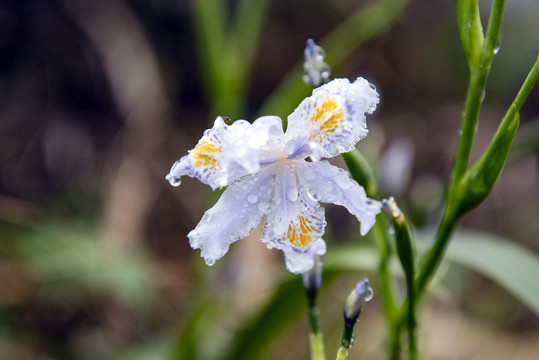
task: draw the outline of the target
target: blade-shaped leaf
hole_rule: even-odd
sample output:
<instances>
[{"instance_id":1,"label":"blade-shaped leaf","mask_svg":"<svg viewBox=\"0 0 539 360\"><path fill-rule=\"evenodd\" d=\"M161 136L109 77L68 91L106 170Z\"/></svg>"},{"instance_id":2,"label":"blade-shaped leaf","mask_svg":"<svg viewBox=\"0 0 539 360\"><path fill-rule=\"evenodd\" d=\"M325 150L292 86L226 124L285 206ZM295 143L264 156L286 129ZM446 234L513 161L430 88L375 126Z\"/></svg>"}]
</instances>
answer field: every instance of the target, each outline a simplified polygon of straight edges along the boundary
<instances>
[{"instance_id":1,"label":"blade-shaped leaf","mask_svg":"<svg viewBox=\"0 0 539 360\"><path fill-rule=\"evenodd\" d=\"M528 249L508 239L495 235L483 232L463 231L455 235L448 249L447 258L457 263L470 268L490 278L505 288L527 305L539 316L539 283L536 278L539 273L539 257Z\"/></svg>"}]
</instances>

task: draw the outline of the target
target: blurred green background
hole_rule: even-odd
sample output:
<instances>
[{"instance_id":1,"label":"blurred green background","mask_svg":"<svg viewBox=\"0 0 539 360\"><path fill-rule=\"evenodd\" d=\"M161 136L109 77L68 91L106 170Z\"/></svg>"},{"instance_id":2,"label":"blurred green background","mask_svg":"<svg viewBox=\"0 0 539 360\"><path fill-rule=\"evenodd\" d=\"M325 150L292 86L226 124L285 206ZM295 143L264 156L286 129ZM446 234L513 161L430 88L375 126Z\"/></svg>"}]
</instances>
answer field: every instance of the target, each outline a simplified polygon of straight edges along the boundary
<instances>
[{"instance_id":1,"label":"blurred green background","mask_svg":"<svg viewBox=\"0 0 539 360\"><path fill-rule=\"evenodd\" d=\"M436 223L454 153L467 81L467 68L459 40L454 2L439 0L398 1L304 0L293 1L81 0L3 0L0 7L0 359L308 359L308 328L300 279L287 273L279 251L267 251L254 235L232 246L226 257L209 269L189 246L186 236L215 198L199 181L187 179L176 189L163 180L173 162L192 147L217 115L253 120L260 114L288 115L311 90L301 83L301 65L306 38L325 41L334 77L365 77L377 86L382 102L369 123L370 135L358 146L376 169L384 196L395 195L420 234ZM441 270L419 335L424 359L535 359L539 350L539 320L532 310L491 279L462 266L457 247ZM489 199L464 218L463 227L509 239L536 254L539 250L539 171L538 166L539 120L539 91L533 90L521 112L521 125L507 165ZM368 239L357 239L357 222L342 208L327 206L329 253L320 304L329 357L340 341L342 303L357 280L370 276L375 294L362 316L350 358L381 358L384 348L384 322L376 292L376 256ZM483 151L536 57L539 46L539 3L535 0L508 0L500 50L494 60L472 158ZM359 255L351 267L339 257L351 248ZM522 271L522 278L537 278L539 274ZM502 270L506 264L493 258L492 262ZM348 21L357 14L368 14L354 22Z\"/></svg>"}]
</instances>

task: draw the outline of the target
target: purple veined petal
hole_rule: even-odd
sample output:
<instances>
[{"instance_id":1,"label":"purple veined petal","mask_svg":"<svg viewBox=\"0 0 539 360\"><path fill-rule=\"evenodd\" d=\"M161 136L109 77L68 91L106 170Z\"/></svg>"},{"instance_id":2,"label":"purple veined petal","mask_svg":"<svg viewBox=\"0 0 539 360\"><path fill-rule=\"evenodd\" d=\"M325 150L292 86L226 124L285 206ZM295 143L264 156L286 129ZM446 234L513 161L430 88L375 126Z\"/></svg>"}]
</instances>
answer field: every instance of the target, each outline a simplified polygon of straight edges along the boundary
<instances>
[{"instance_id":1,"label":"purple veined petal","mask_svg":"<svg viewBox=\"0 0 539 360\"><path fill-rule=\"evenodd\" d=\"M381 203L367 197L364 188L351 178L347 172L339 168L332 165L326 161L318 162L303 162L298 168L298 174L304 185L308 190L319 202L330 203L346 207L350 213L356 216L360 223L360 231L361 235L365 235L375 223L375 218L381 209Z\"/></svg>"},{"instance_id":2,"label":"purple veined petal","mask_svg":"<svg viewBox=\"0 0 539 360\"><path fill-rule=\"evenodd\" d=\"M353 149L356 143L367 135L366 114L370 114L375 110L379 100L378 93L364 78L359 78L351 84L348 79L336 79L314 90L312 96L305 98L288 118L288 127L285 136L286 143L297 141L298 138L313 144L311 158L316 161L324 157L328 158Z\"/></svg>"},{"instance_id":3,"label":"purple veined petal","mask_svg":"<svg viewBox=\"0 0 539 360\"><path fill-rule=\"evenodd\" d=\"M181 181L181 176L188 176L197 178L202 182L209 185L214 189L226 186L245 175L259 172L261 165L261 161L273 153L279 155L279 150L282 146L283 140L281 119L275 116L267 116L259 119L252 124L244 120L239 120L230 125L226 124L223 118L219 117L216 119L213 127L205 131L203 136L198 143L189 153L174 164L166 178L173 186L177 186Z\"/></svg>"},{"instance_id":4,"label":"purple veined petal","mask_svg":"<svg viewBox=\"0 0 539 360\"><path fill-rule=\"evenodd\" d=\"M300 273L309 270L313 265L313 256L325 253L325 244L321 239L326 226L324 210L305 189L298 185L297 170L296 166L300 161L286 161L281 164L277 164L272 167L276 175L271 206L265 221L261 242L265 242L268 248L274 248L284 251L286 258L287 267L291 272ZM320 247L321 241L324 245L324 252Z\"/></svg>"},{"instance_id":5,"label":"purple veined petal","mask_svg":"<svg viewBox=\"0 0 539 360\"><path fill-rule=\"evenodd\" d=\"M201 249L201 255L205 260L206 264L212 265L227 252L230 244L247 236L260 222L263 216L267 214L270 208L269 203L272 194L270 186L273 180L273 173L265 171L255 174L247 175L232 183L224 192L216 204L206 212L194 230L188 234L191 247L195 249Z\"/></svg>"}]
</instances>

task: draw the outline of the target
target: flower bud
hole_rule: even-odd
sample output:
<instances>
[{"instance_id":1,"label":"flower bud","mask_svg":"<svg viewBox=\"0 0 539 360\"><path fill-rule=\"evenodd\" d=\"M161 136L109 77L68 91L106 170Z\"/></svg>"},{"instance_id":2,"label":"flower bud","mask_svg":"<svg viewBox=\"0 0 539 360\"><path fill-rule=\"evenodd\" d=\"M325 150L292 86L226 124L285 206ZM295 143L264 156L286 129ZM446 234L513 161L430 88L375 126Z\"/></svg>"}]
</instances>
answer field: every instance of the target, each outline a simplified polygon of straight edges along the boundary
<instances>
[{"instance_id":1,"label":"flower bud","mask_svg":"<svg viewBox=\"0 0 539 360\"><path fill-rule=\"evenodd\" d=\"M364 305L364 303L370 301L373 296L373 292L369 285L368 279L366 278L357 283L357 284L348 297L344 306L344 326L342 338L342 347L348 348L352 345L353 339L353 327L358 320Z\"/></svg>"},{"instance_id":2,"label":"flower bud","mask_svg":"<svg viewBox=\"0 0 539 360\"><path fill-rule=\"evenodd\" d=\"M303 82L312 87L317 87L327 82L330 76L331 70L328 64L324 62L325 52L322 48L315 43L312 39L308 39L304 52L305 60L303 66L304 71Z\"/></svg>"},{"instance_id":3,"label":"flower bud","mask_svg":"<svg viewBox=\"0 0 539 360\"><path fill-rule=\"evenodd\" d=\"M323 264L320 256L316 255L314 259L314 266L308 271L302 274L302 281L308 297L309 305L313 305L318 291L322 285L321 269Z\"/></svg>"},{"instance_id":4,"label":"flower bud","mask_svg":"<svg viewBox=\"0 0 539 360\"><path fill-rule=\"evenodd\" d=\"M366 278L357 283L357 284L348 297L345 303L344 310L344 315L345 321L355 323L358 319L362 310L364 303L371 300L373 296L373 291L369 286L369 282Z\"/></svg>"}]
</instances>

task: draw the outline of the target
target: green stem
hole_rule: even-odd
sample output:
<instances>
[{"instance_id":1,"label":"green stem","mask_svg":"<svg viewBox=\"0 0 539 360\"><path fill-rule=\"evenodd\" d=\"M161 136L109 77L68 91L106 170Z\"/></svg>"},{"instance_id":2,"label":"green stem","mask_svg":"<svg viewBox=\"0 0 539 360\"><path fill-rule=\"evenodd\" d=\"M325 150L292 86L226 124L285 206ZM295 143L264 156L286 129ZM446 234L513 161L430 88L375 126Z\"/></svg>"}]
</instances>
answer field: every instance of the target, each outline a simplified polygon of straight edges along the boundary
<instances>
[{"instance_id":1,"label":"green stem","mask_svg":"<svg viewBox=\"0 0 539 360\"><path fill-rule=\"evenodd\" d=\"M324 360L326 359L325 355L324 344L323 335L320 333L311 333L310 338L311 359L314 360Z\"/></svg>"},{"instance_id":2,"label":"green stem","mask_svg":"<svg viewBox=\"0 0 539 360\"><path fill-rule=\"evenodd\" d=\"M386 228L385 217L379 213L372 231L375 244L378 250L380 257L378 268L380 279L380 289L382 296L383 307L388 328L390 333L389 344L390 352L400 352L400 336L392 336L393 334L391 330L394 326L396 316L396 310L393 287L392 278L389 268L389 264L391 252L391 247Z\"/></svg>"},{"instance_id":3,"label":"green stem","mask_svg":"<svg viewBox=\"0 0 539 360\"><path fill-rule=\"evenodd\" d=\"M319 312L317 307L315 304L311 304L309 307L308 311L309 315L309 319L312 333L314 334L318 334L320 333L320 329Z\"/></svg>"},{"instance_id":4,"label":"green stem","mask_svg":"<svg viewBox=\"0 0 539 360\"><path fill-rule=\"evenodd\" d=\"M338 351L337 355L336 360L346 360L346 359L348 355L348 349L343 346L341 346Z\"/></svg>"},{"instance_id":5,"label":"green stem","mask_svg":"<svg viewBox=\"0 0 539 360\"><path fill-rule=\"evenodd\" d=\"M505 0L497 0L493 2L491 13L488 24L486 40L484 42L482 49L480 63L470 63L470 79L463 118L461 127L461 131L455 161L453 168L452 177L449 195L453 193L459 181L467 169L473 140L477 127L480 107L483 99L487 78L490 71L491 65L499 40L505 5Z\"/></svg>"},{"instance_id":6,"label":"green stem","mask_svg":"<svg viewBox=\"0 0 539 360\"><path fill-rule=\"evenodd\" d=\"M414 279L407 276L406 284L407 282L408 300L408 337L409 355L411 360L415 360L418 359L417 338L416 330L417 326L416 311L416 297L414 289Z\"/></svg>"},{"instance_id":7,"label":"green stem","mask_svg":"<svg viewBox=\"0 0 539 360\"><path fill-rule=\"evenodd\" d=\"M444 215L437 232L435 243L425 257L416 282L417 300L421 296L442 258L452 233L460 216L458 207L461 200L459 190L460 182L468 167L470 155L474 137L477 127L481 103L484 96L484 92L494 53L499 37L505 4L505 0L496 0L493 4L487 32L487 38L483 46L480 63L470 67L471 74L467 94L465 106L456 155L451 177Z\"/></svg>"},{"instance_id":8,"label":"green stem","mask_svg":"<svg viewBox=\"0 0 539 360\"><path fill-rule=\"evenodd\" d=\"M379 214L376 219L376 222L371 232L380 257L379 260L378 270L381 282L380 289L382 296L383 306L388 329L392 329L396 311L392 279L389 269L389 263L391 252L391 242L386 230L386 224L384 214ZM377 189L375 176L366 159L356 149L347 153L343 153L342 155L349 169L353 179L365 188L367 195L372 198L379 199L379 195ZM399 336L389 338L389 345L392 351L400 351L400 341Z\"/></svg>"},{"instance_id":9,"label":"green stem","mask_svg":"<svg viewBox=\"0 0 539 360\"><path fill-rule=\"evenodd\" d=\"M492 59L496 52L499 45L500 34L505 10L505 6L506 0L495 0L492 5L486 35L485 41L483 45L482 54L482 63L486 63L490 64L492 61Z\"/></svg>"},{"instance_id":10,"label":"green stem","mask_svg":"<svg viewBox=\"0 0 539 360\"><path fill-rule=\"evenodd\" d=\"M419 273L416 282L415 291L417 296L416 299L416 303L419 302L422 295L431 278L435 272L442 258L450 238L456 226L458 219L451 214L446 210L446 212L436 234L435 242L433 246L425 256L420 266Z\"/></svg>"},{"instance_id":11,"label":"green stem","mask_svg":"<svg viewBox=\"0 0 539 360\"><path fill-rule=\"evenodd\" d=\"M449 195L454 191L453 187L456 185L467 169L474 136L477 129L478 120L481 103L486 83L488 73L488 69L487 71L474 72L472 73L468 87L464 113L462 122L455 160L453 168L448 200L452 200Z\"/></svg>"},{"instance_id":12,"label":"green stem","mask_svg":"<svg viewBox=\"0 0 539 360\"><path fill-rule=\"evenodd\" d=\"M459 207L462 201L459 189L460 183L453 178L446 206L445 212L437 232L435 242L433 246L424 258L416 282L416 292L418 296L417 302L424 291L430 279L436 270L442 258L452 233L460 218L463 214ZM539 77L539 56L536 61L518 93L512 105L505 116L500 127L501 129L505 128L505 123L510 122L517 114L534 85Z\"/></svg>"}]
</instances>

